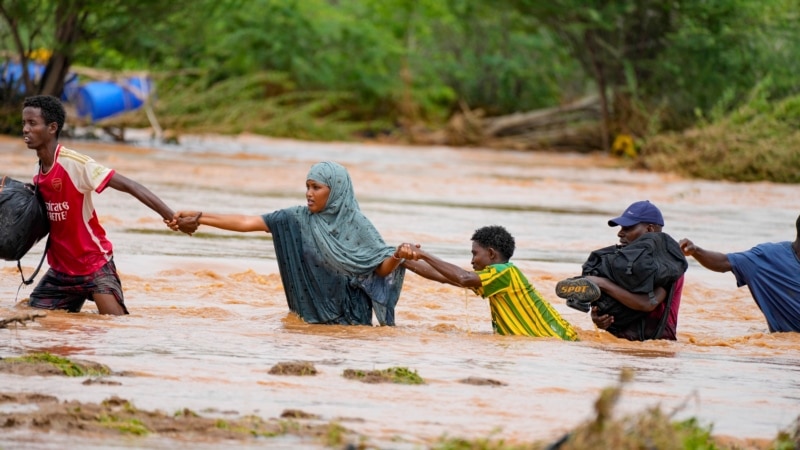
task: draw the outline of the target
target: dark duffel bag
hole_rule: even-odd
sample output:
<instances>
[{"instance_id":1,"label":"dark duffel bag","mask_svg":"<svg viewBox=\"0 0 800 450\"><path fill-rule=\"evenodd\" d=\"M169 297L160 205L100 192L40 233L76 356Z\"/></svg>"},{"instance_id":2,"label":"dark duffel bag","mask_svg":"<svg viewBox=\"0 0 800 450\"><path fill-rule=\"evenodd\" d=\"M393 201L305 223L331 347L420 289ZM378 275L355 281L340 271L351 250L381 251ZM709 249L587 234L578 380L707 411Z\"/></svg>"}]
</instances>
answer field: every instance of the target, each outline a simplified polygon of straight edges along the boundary
<instances>
[{"instance_id":1,"label":"dark duffel bag","mask_svg":"<svg viewBox=\"0 0 800 450\"><path fill-rule=\"evenodd\" d=\"M49 222L45 206L33 184L27 184L3 175L0 179L0 258L9 261L18 261L39 241L49 233Z\"/></svg>"}]
</instances>

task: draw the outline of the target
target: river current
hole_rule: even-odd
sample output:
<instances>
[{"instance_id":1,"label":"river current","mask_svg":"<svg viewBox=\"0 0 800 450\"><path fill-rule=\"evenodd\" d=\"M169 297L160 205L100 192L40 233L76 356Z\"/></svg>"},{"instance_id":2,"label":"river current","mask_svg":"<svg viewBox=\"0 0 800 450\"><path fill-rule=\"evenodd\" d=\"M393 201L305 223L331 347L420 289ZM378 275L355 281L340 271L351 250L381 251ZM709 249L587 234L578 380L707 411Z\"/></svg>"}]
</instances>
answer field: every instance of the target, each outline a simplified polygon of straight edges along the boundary
<instances>
[{"instance_id":1,"label":"river current","mask_svg":"<svg viewBox=\"0 0 800 450\"><path fill-rule=\"evenodd\" d=\"M553 439L593 416L593 403L602 389L616 383L622 368L633 368L636 376L623 392L616 414L629 414L657 406L679 418L697 417L702 424L713 424L713 434L771 440L800 414L800 333L771 333L746 288L737 288L733 275L709 272L690 259L680 312L677 341L627 342L595 328L588 315L570 308L553 293L557 280L578 274L589 251L617 242L616 230L605 223L634 201L648 199L663 210L667 232L677 239L687 237L706 248L727 252L747 249L760 242L794 240L800 187L792 184L711 182L631 170L605 156L349 143L314 143L246 136L183 136L180 145L120 144L78 141L62 142L150 188L173 208L256 215L304 202L306 172L315 161L334 160L349 168L361 207L390 245L416 241L445 259L469 269L471 232L483 225L502 224L516 237L517 251L512 259L541 293L579 332L580 342L493 335L487 302L474 294L407 273L394 327L309 326L288 312L269 234L240 234L202 227L193 237L168 231L156 214L130 196L110 189L95 197L95 206L113 244L130 316L102 317L90 301L78 315L55 311L27 326L0 330L0 357L38 351L103 363L120 375L112 376L120 385L83 385L79 378L0 375L5 392L43 392L61 398L97 402L116 394L142 409L172 411L183 409L226 411L272 418L289 408L307 411L361 433L381 448L419 448L441 436L505 439L513 443ZM35 168L35 155L19 138L1 137L2 174L29 182ZM372 370L406 366L427 381L424 385L367 384L343 378L344 369ZM2 262L0 269L0 314L21 310L32 287L21 287L15 262ZM271 366L284 361L309 361L320 371L314 378L269 375ZM67 441L60 437L8 436L0 438L13 448L58 448ZM45 245L40 241L22 261L27 276L36 265ZM460 383L469 376L497 380L505 385L485 386ZM113 443L89 439L86 448L118 448ZM168 448L175 443L151 438L148 445Z\"/></svg>"}]
</instances>

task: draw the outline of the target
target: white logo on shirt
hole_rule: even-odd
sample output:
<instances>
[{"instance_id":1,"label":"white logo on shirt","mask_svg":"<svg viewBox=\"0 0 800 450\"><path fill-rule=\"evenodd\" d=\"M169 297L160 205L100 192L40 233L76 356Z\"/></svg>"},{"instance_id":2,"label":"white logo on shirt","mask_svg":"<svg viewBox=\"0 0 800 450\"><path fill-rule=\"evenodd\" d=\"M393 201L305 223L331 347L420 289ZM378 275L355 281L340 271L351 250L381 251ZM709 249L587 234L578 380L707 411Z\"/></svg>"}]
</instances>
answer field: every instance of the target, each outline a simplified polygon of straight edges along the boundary
<instances>
[{"instance_id":1,"label":"white logo on shirt","mask_svg":"<svg viewBox=\"0 0 800 450\"><path fill-rule=\"evenodd\" d=\"M46 202L45 204L48 214L49 221L58 222L67 220L67 213L69 209L69 205L68 202Z\"/></svg>"}]
</instances>

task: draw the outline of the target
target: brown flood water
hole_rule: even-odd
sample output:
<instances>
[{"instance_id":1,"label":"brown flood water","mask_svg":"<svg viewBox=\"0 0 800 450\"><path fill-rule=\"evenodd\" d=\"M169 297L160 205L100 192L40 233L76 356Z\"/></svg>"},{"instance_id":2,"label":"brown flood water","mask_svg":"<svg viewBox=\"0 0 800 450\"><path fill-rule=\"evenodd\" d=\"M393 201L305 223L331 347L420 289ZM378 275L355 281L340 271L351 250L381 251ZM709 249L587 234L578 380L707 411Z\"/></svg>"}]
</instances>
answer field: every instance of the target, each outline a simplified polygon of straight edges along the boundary
<instances>
[{"instance_id":1,"label":"brown flood water","mask_svg":"<svg viewBox=\"0 0 800 450\"><path fill-rule=\"evenodd\" d=\"M771 334L746 288L737 289L733 275L711 273L691 259L681 307L677 342L630 343L596 330L587 315L567 307L553 292L556 281L577 274L589 250L617 242L616 231L605 223L633 201L649 198L664 211L668 233L723 252L745 249L762 241L793 240L800 186L765 183L743 184L686 180L674 176L630 171L601 156L507 152L493 150L308 143L250 137L184 137L180 147L121 146L107 143L63 142L149 187L174 208L253 214L304 203L304 181L308 168L319 160L336 160L349 168L360 204L389 243L416 242L469 269L471 231L482 225L503 224L516 236L518 250L513 260L563 316L579 329L581 342L492 335L487 302L463 290L431 282L408 272L394 328L308 325L288 313L269 235L231 233L206 228L196 237L168 232L155 214L130 196L112 190L95 197L96 207L114 245L130 316L100 317L90 301L79 315L55 312L26 327L0 331L0 357L40 351L101 363L128 375L110 377L121 385L82 385L83 378L1 376L4 392L42 392L67 400L98 402L113 395L130 400L139 409L173 412L181 409L227 411L276 419L285 409L299 409L367 435L370 443L383 448L420 448L441 435L529 441L554 439L591 416L599 390L615 383L622 367L633 367L637 376L624 393L617 413L634 413L656 405L680 418L696 416L717 435L771 440L800 414L800 333ZM359 383L342 377L344 369L382 369L408 366L427 381L420 386ZM35 156L18 138L0 138L1 173L28 181L34 170ZM18 311L32 288L21 288L15 262L0 265L0 314ZM10 448L58 448L70 439L50 435L0 435ZM312 377L286 377L267 373L274 364L289 361L311 361L321 373ZM28 275L44 249L42 241L23 260ZM506 386L478 386L458 382L468 377L490 378ZM118 442L88 438L86 448L117 448ZM170 449L176 443L150 436L147 446ZM273 444L294 447L297 443L277 438Z\"/></svg>"}]
</instances>

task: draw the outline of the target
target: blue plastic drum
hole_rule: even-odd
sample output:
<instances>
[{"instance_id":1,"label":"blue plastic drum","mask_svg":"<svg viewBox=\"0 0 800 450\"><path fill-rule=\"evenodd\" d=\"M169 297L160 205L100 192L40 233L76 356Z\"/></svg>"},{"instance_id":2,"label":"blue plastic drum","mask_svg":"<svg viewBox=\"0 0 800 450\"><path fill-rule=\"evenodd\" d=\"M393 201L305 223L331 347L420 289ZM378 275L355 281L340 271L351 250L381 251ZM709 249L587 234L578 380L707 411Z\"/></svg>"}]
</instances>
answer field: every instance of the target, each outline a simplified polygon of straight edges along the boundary
<instances>
[{"instance_id":1,"label":"blue plastic drum","mask_svg":"<svg viewBox=\"0 0 800 450\"><path fill-rule=\"evenodd\" d=\"M96 81L87 83L79 87L75 100L75 104L78 114L82 118L89 118L93 122L97 121L123 113L139 109L150 95L151 85L150 79L145 77L133 77L116 82L104 81Z\"/></svg>"},{"instance_id":2,"label":"blue plastic drum","mask_svg":"<svg viewBox=\"0 0 800 450\"><path fill-rule=\"evenodd\" d=\"M6 62L0 65L0 86L4 89L12 88L11 90L20 94L25 94L25 83L23 79L23 68L21 63ZM44 72L46 66L32 62L28 62L27 66L29 78L35 83L40 79Z\"/></svg>"}]
</instances>

